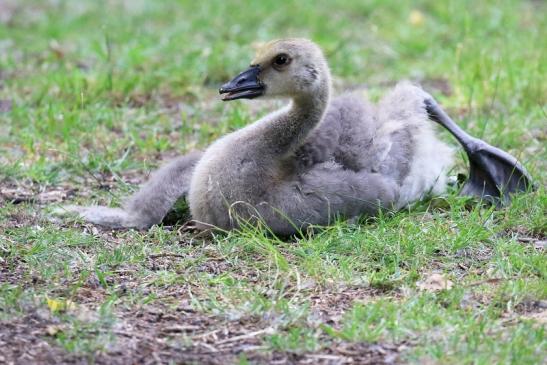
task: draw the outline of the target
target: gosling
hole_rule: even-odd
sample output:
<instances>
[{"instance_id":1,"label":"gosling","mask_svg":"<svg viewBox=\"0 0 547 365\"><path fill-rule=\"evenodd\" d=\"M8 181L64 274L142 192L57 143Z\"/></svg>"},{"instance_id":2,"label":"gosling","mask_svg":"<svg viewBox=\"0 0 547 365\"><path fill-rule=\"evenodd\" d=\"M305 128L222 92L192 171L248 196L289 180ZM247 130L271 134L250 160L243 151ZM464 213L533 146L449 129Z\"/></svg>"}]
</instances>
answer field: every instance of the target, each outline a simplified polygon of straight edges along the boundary
<instances>
[{"instance_id":1,"label":"gosling","mask_svg":"<svg viewBox=\"0 0 547 365\"><path fill-rule=\"evenodd\" d=\"M64 212L75 212L86 221L112 228L145 228L161 223L176 201L183 198L188 201L192 218L198 228L230 230L246 225L262 224L276 235L292 235L311 226L326 226L339 217L352 218L364 215L372 216L384 209L397 210L421 199L428 194L438 195L445 190L448 170L452 165L453 150L438 138L426 110L426 101L433 98L420 88L407 82L400 83L375 106L359 93L347 93L331 99L332 92L330 71L321 49L311 41L304 39L284 39L270 42L260 48L248 69L220 88L224 101L257 98L281 98L291 100L287 106L219 139L202 152L194 152L178 158L159 169L121 208L69 206L63 208Z\"/></svg>"}]
</instances>

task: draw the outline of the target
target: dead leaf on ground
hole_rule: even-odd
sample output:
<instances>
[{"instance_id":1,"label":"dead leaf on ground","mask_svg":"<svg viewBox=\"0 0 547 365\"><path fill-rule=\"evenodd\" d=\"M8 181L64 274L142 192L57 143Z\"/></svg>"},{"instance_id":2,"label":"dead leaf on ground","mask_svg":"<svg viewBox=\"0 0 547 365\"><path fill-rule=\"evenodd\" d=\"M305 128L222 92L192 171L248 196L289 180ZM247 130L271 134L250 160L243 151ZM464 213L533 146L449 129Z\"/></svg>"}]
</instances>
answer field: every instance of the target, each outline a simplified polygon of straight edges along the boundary
<instances>
[{"instance_id":1,"label":"dead leaf on ground","mask_svg":"<svg viewBox=\"0 0 547 365\"><path fill-rule=\"evenodd\" d=\"M65 51L62 46L61 46L57 40L51 40L49 46L50 51L54 54L57 59L63 59L65 56Z\"/></svg>"},{"instance_id":2,"label":"dead leaf on ground","mask_svg":"<svg viewBox=\"0 0 547 365\"><path fill-rule=\"evenodd\" d=\"M422 26L425 22L425 17L423 13L420 11L415 9L410 12L408 19L408 22L412 25L417 27Z\"/></svg>"},{"instance_id":3,"label":"dead leaf on ground","mask_svg":"<svg viewBox=\"0 0 547 365\"><path fill-rule=\"evenodd\" d=\"M70 300L60 299L55 299L47 297L47 304L51 312L56 312L63 311L72 310L76 309L76 304Z\"/></svg>"},{"instance_id":4,"label":"dead leaf on ground","mask_svg":"<svg viewBox=\"0 0 547 365\"><path fill-rule=\"evenodd\" d=\"M443 275L437 273L433 273L423 280L416 283L417 288L423 291L434 292L451 289L453 287L453 283Z\"/></svg>"},{"instance_id":5,"label":"dead leaf on ground","mask_svg":"<svg viewBox=\"0 0 547 365\"><path fill-rule=\"evenodd\" d=\"M50 325L46 326L45 330L48 336L55 336L57 333L62 332L65 330L65 326L63 325Z\"/></svg>"}]
</instances>

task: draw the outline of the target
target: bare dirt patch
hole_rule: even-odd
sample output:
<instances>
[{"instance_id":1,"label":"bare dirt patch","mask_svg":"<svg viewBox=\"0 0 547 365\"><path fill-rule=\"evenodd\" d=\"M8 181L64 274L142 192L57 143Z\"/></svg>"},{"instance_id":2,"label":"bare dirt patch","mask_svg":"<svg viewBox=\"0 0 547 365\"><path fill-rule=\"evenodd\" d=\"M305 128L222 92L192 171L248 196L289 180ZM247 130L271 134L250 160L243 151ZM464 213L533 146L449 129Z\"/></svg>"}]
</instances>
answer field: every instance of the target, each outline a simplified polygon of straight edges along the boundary
<instances>
[{"instance_id":1,"label":"bare dirt patch","mask_svg":"<svg viewBox=\"0 0 547 365\"><path fill-rule=\"evenodd\" d=\"M311 308L313 316L332 326L337 327L345 312L351 308L357 302L364 303L375 299L382 295L386 295L385 290L368 287L363 287L356 286L352 287L346 287L332 288L325 290L318 290L310 296ZM399 294L395 292L389 294L396 298Z\"/></svg>"},{"instance_id":2,"label":"bare dirt patch","mask_svg":"<svg viewBox=\"0 0 547 365\"><path fill-rule=\"evenodd\" d=\"M27 203L32 203L41 206L53 203L57 203L65 201L77 196L87 196L92 195L93 191L97 189L110 190L115 187L117 183L122 183L136 186L148 179L145 173L135 170L131 170L124 172L121 176L108 173L93 173L89 172L85 177L77 178L77 182L67 181L54 185L42 184L26 179L17 180L8 178L0 181L0 203L10 203L14 204Z\"/></svg>"},{"instance_id":3,"label":"bare dirt patch","mask_svg":"<svg viewBox=\"0 0 547 365\"><path fill-rule=\"evenodd\" d=\"M68 353L62 349L50 343L45 335L47 326L53 325L57 322L36 312L34 312L13 320L0 321L0 347L3 351L0 355L0 363L9 364L87 364L86 358L80 358L76 355Z\"/></svg>"},{"instance_id":4,"label":"bare dirt patch","mask_svg":"<svg viewBox=\"0 0 547 365\"><path fill-rule=\"evenodd\" d=\"M69 336L68 327L60 323L59 319L43 309L37 309L21 317L0 322L0 345L4 350L0 362L19 364L44 364L48 363L67 364L82 364L91 361L97 364L126 364L130 363L157 364L175 363L226 364L236 363L240 359L245 358L253 363L294 364L391 364L396 362L400 351L406 348L405 344L383 344L349 343L337 341L330 341L329 345L315 352L300 353L269 351L263 338L274 331L271 324L259 318L248 318L231 321L197 312L187 304L182 304L173 309L159 303L135 309L127 309L119 308L116 312L116 321L110 328L103 330L114 336L114 340L95 352L91 358L74 352L69 352L58 344L58 338ZM100 329L90 331L86 336L97 336Z\"/></svg>"}]
</instances>

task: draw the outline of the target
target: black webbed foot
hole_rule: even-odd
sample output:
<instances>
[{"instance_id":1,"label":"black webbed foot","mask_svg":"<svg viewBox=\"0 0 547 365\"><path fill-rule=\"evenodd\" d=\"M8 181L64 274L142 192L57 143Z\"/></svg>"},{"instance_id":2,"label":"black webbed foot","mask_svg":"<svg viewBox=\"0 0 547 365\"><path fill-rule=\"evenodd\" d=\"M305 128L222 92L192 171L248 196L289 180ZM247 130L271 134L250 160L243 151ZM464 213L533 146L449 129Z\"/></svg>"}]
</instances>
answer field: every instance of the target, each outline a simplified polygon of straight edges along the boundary
<instances>
[{"instance_id":1,"label":"black webbed foot","mask_svg":"<svg viewBox=\"0 0 547 365\"><path fill-rule=\"evenodd\" d=\"M485 142L469 135L458 126L451 119L433 99L425 99L426 109L431 119L437 122L450 131L462 145L468 157L470 165L469 177L459 194L467 196L475 196L492 202L496 204L505 204L511 201L510 194L525 191L533 187L531 177L515 157L502 150L492 146Z\"/></svg>"}]
</instances>

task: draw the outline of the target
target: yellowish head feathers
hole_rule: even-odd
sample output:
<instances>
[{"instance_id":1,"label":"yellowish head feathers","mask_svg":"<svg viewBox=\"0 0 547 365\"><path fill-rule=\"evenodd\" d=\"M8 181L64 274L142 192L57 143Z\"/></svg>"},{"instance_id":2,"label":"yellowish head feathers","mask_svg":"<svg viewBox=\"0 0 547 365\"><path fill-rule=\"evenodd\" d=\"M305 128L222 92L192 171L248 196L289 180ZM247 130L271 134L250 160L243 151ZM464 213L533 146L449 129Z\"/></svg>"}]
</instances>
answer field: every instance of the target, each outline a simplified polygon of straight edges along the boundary
<instances>
[{"instance_id":1,"label":"yellowish head feathers","mask_svg":"<svg viewBox=\"0 0 547 365\"><path fill-rule=\"evenodd\" d=\"M255 50L255 56L251 63L253 65L259 65L269 61L278 54L283 53L291 53L291 50L299 49L309 47L316 47L310 40L303 38L287 38L285 39L278 39L263 43L261 42L257 42L252 45Z\"/></svg>"}]
</instances>

